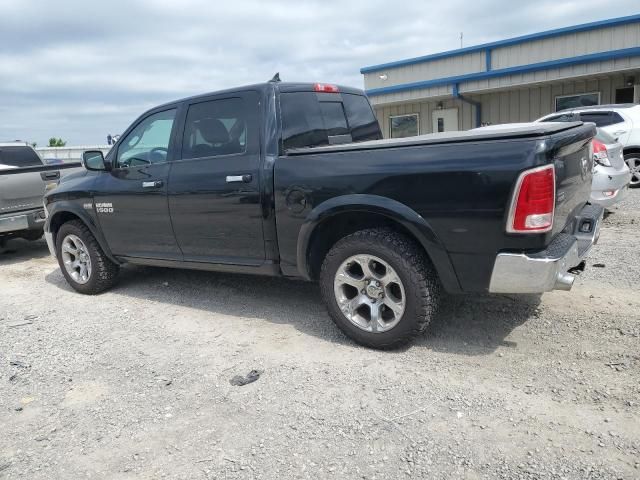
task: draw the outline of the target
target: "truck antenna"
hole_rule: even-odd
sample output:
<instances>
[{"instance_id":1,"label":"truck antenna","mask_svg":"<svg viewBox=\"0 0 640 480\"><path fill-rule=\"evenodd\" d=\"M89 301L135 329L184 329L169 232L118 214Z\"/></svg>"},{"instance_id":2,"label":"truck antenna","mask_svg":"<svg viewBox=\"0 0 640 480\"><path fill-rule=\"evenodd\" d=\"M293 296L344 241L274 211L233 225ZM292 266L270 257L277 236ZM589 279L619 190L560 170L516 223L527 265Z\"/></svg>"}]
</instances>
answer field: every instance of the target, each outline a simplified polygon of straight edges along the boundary
<instances>
[{"instance_id":1,"label":"truck antenna","mask_svg":"<svg viewBox=\"0 0 640 480\"><path fill-rule=\"evenodd\" d=\"M271 82L281 82L280 76L278 71L272 78L270 81Z\"/></svg>"}]
</instances>

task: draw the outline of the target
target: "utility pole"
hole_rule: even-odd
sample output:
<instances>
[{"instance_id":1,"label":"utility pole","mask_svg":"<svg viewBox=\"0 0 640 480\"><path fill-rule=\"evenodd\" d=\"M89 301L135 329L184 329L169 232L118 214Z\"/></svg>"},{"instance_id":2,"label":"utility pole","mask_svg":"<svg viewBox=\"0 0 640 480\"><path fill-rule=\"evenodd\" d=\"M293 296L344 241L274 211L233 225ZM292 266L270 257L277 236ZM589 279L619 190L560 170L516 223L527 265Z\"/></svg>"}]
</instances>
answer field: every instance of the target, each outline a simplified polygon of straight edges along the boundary
<instances>
[{"instance_id":1,"label":"utility pole","mask_svg":"<svg viewBox=\"0 0 640 480\"><path fill-rule=\"evenodd\" d=\"M460 48L463 48L463 32L460 32Z\"/></svg>"}]
</instances>

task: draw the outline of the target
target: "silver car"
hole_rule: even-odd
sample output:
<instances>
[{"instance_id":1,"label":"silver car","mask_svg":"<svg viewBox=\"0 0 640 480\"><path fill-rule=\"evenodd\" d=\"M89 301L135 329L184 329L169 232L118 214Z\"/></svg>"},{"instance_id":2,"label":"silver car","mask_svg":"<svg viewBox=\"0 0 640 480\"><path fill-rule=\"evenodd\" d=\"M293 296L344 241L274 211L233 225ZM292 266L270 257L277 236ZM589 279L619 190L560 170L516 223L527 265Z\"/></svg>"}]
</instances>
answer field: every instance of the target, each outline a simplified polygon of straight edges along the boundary
<instances>
[{"instance_id":1,"label":"silver car","mask_svg":"<svg viewBox=\"0 0 640 480\"><path fill-rule=\"evenodd\" d=\"M621 200L627 193L631 179L631 172L625 161L623 154L623 147L621 143L617 142L615 138L603 130L598 127L598 132L593 142L594 168L590 201L601 205L605 207L609 207Z\"/></svg>"}]
</instances>

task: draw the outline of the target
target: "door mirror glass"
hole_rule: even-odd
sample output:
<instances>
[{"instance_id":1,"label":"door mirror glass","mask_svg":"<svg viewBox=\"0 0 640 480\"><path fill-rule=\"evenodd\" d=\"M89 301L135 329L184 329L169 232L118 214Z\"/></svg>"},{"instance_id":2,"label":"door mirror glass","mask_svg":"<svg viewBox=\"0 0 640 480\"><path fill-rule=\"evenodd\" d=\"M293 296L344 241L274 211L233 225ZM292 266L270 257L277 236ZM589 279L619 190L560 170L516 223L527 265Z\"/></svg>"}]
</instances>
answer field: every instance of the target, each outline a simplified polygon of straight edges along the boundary
<instances>
[{"instance_id":1,"label":"door mirror glass","mask_svg":"<svg viewBox=\"0 0 640 480\"><path fill-rule=\"evenodd\" d=\"M82 159L84 166L87 170L94 171L103 171L107 169L106 166L103 153L97 150L95 151L87 151L83 152Z\"/></svg>"}]
</instances>

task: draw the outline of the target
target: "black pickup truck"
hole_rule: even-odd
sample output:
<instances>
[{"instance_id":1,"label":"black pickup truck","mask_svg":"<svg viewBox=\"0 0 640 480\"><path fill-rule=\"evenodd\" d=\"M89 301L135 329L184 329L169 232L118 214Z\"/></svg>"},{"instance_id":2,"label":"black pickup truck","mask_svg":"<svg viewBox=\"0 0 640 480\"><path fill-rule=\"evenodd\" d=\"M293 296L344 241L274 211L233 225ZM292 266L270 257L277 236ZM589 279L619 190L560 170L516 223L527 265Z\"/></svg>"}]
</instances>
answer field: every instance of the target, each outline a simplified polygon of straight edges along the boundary
<instances>
[{"instance_id":1,"label":"black pickup truck","mask_svg":"<svg viewBox=\"0 0 640 480\"><path fill-rule=\"evenodd\" d=\"M85 172L67 177L45 197L48 218L44 227L47 241L69 283L80 293L95 294L113 286L120 265L124 263L293 277L317 282L333 322L355 341L375 348L392 348L423 332L436 311L440 292L531 293L570 288L589 248L597 240L603 209L587 205L591 182L593 125L579 123L539 123L518 131L460 132L384 140L368 100L361 90L324 84L271 82L193 97L159 106L143 114L132 124L108 154L84 152Z\"/></svg>"}]
</instances>

